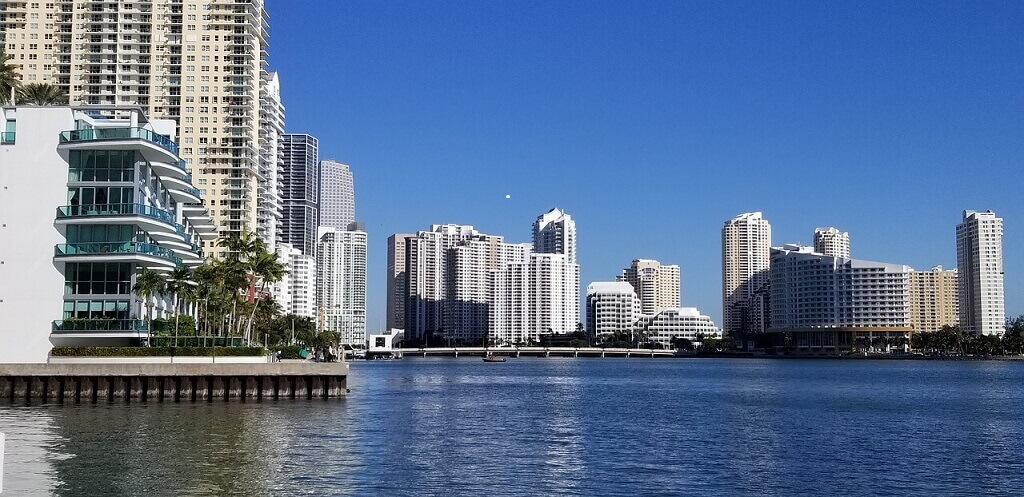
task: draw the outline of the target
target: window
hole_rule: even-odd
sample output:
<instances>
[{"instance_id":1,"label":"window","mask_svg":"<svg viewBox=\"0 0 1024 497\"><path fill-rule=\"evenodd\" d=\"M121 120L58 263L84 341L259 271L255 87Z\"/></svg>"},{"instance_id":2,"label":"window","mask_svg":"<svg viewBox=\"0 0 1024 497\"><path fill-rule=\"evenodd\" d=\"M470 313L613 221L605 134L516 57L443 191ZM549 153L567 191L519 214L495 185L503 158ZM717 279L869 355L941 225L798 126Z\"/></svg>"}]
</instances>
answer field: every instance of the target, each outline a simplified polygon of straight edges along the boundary
<instances>
[{"instance_id":1,"label":"window","mask_svg":"<svg viewBox=\"0 0 1024 497\"><path fill-rule=\"evenodd\" d=\"M114 181L125 181L129 182L134 180L135 151L71 150L69 157L69 182Z\"/></svg>"}]
</instances>

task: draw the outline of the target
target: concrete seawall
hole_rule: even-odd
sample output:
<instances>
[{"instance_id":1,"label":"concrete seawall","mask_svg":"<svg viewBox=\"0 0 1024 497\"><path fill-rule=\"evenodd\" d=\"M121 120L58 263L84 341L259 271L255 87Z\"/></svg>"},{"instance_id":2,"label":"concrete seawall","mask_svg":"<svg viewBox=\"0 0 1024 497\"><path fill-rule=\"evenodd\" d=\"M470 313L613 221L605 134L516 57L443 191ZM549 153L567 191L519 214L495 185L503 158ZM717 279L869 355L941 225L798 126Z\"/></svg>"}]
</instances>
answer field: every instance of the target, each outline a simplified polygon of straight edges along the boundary
<instances>
[{"instance_id":1,"label":"concrete seawall","mask_svg":"<svg viewBox=\"0 0 1024 497\"><path fill-rule=\"evenodd\" d=\"M70 403L182 401L303 399L343 397L347 392L348 363L192 364L122 364L0 364L0 402L29 403Z\"/></svg>"}]
</instances>

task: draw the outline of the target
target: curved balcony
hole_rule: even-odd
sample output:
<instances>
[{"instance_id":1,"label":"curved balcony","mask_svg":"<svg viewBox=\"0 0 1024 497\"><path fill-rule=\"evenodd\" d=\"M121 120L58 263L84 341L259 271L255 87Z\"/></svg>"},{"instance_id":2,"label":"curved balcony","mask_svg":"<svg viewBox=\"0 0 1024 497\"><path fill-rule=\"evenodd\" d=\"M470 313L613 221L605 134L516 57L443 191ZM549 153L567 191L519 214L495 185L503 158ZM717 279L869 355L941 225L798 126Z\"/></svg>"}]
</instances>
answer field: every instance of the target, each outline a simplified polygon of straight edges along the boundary
<instances>
[{"instance_id":1,"label":"curved balcony","mask_svg":"<svg viewBox=\"0 0 1024 497\"><path fill-rule=\"evenodd\" d=\"M172 176L165 176L162 180L165 186L172 197L177 202L185 204L201 202L201 194L200 190L196 188L185 179Z\"/></svg>"},{"instance_id":2,"label":"curved balcony","mask_svg":"<svg viewBox=\"0 0 1024 497\"><path fill-rule=\"evenodd\" d=\"M168 162L162 161L151 161L149 164L156 174L166 179L181 179L190 183L191 181L191 176L187 168L184 160L177 160Z\"/></svg>"},{"instance_id":3,"label":"curved balcony","mask_svg":"<svg viewBox=\"0 0 1024 497\"><path fill-rule=\"evenodd\" d=\"M153 159L173 163L178 162L178 145L168 137L154 132L146 128L132 127L118 127L116 128L94 128L64 131L60 134L59 147L65 147L74 146L75 148L90 149L133 149L142 144L160 154Z\"/></svg>"},{"instance_id":4,"label":"curved balcony","mask_svg":"<svg viewBox=\"0 0 1024 497\"><path fill-rule=\"evenodd\" d=\"M181 258L168 249L155 244L132 242L98 242L91 243L59 244L55 246L55 258L67 262L121 262L150 263L155 265L152 269L160 269L167 266L173 268L183 263Z\"/></svg>"},{"instance_id":5,"label":"curved balcony","mask_svg":"<svg viewBox=\"0 0 1024 497\"><path fill-rule=\"evenodd\" d=\"M168 211L152 206L140 204L83 204L57 207L56 224L131 224L140 226L152 235L168 234L177 236L176 225L173 215Z\"/></svg>"}]
</instances>

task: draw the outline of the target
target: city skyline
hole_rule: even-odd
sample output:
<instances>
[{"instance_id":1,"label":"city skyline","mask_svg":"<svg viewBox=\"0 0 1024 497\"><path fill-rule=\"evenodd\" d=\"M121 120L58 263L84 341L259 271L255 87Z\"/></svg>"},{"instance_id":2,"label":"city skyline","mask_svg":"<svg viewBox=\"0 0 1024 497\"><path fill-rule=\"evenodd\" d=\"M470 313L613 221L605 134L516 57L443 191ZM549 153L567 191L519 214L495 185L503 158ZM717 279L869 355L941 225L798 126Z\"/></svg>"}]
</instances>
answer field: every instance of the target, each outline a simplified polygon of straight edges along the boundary
<instances>
[{"instance_id":1,"label":"city skyline","mask_svg":"<svg viewBox=\"0 0 1024 497\"><path fill-rule=\"evenodd\" d=\"M502 5L431 4L384 7L364 2L324 2L289 10L273 4L272 66L280 75L289 131L307 132L321 138L322 154L352 165L359 182L360 215L370 235L368 329L381 329L385 314L387 237L438 223L460 223L519 242L530 241L530 218L556 204L574 215L580 233L581 284L612 279L634 258L652 258L681 266L684 306L696 306L722 326L720 240L721 222L743 212L762 211L773 227L773 245L811 242L814 228L833 225L851 234L856 258L905 264L923 271L933 266L956 267L955 227L965 209L992 210L1005 220L1005 247L1024 243L1024 208L1007 185L1019 183L1024 153L1017 144L1024 122L1019 112L1021 67L1002 62L1024 52L1024 37L1005 20L1019 18L1020 6L1003 4L984 9L890 5L864 10L851 5L765 5L672 4L625 6L607 3L518 6L514 16ZM1024 314L1024 261L1016 250L1005 250L1006 315ZM331 81L330 93L300 91L304 81ZM961 181L962 170L985 169L984 180ZM333 19L331 26L309 26L309 18ZM313 45L331 47L328 59Z\"/></svg>"}]
</instances>

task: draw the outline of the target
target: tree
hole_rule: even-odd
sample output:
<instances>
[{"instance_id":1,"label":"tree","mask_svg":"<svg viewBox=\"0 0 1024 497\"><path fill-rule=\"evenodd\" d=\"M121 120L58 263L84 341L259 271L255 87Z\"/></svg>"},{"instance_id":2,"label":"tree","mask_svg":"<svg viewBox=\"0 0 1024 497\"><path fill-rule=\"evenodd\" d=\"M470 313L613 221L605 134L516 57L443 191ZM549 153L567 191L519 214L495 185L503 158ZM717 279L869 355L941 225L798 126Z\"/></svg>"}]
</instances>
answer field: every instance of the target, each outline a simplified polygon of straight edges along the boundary
<instances>
[{"instance_id":1,"label":"tree","mask_svg":"<svg viewBox=\"0 0 1024 497\"><path fill-rule=\"evenodd\" d=\"M147 311L147 345L151 345L153 323L152 314L152 309L153 305L152 298L154 295L163 293L166 288L166 280L163 275L145 267L136 277L135 283L132 288L133 291L143 297Z\"/></svg>"},{"instance_id":2,"label":"tree","mask_svg":"<svg viewBox=\"0 0 1024 497\"><path fill-rule=\"evenodd\" d=\"M287 272L283 263L280 262L277 254L268 252L263 248L261 243L254 252L248 262L248 268L255 280L260 282L260 289L255 295L255 300L252 312L250 316L246 331L246 339L251 340L252 323L254 318L262 296L267 290L269 283L280 281Z\"/></svg>"},{"instance_id":3,"label":"tree","mask_svg":"<svg viewBox=\"0 0 1024 497\"><path fill-rule=\"evenodd\" d=\"M28 84L19 86L16 91L16 103L20 105L49 106L68 105L68 96L60 88L55 85L44 83L30 83Z\"/></svg>"},{"instance_id":4,"label":"tree","mask_svg":"<svg viewBox=\"0 0 1024 497\"><path fill-rule=\"evenodd\" d=\"M0 44L0 104L11 102L12 97L12 93L20 84L20 75L17 71L17 65L7 63L14 57L6 54L3 44Z\"/></svg>"},{"instance_id":5,"label":"tree","mask_svg":"<svg viewBox=\"0 0 1024 497\"><path fill-rule=\"evenodd\" d=\"M180 265L168 276L166 287L167 291L172 293L174 298L175 320L175 346L176 346L179 333L179 319L181 312L181 300L190 301L195 298L196 292L195 284L192 280L192 271L186 266Z\"/></svg>"}]
</instances>

